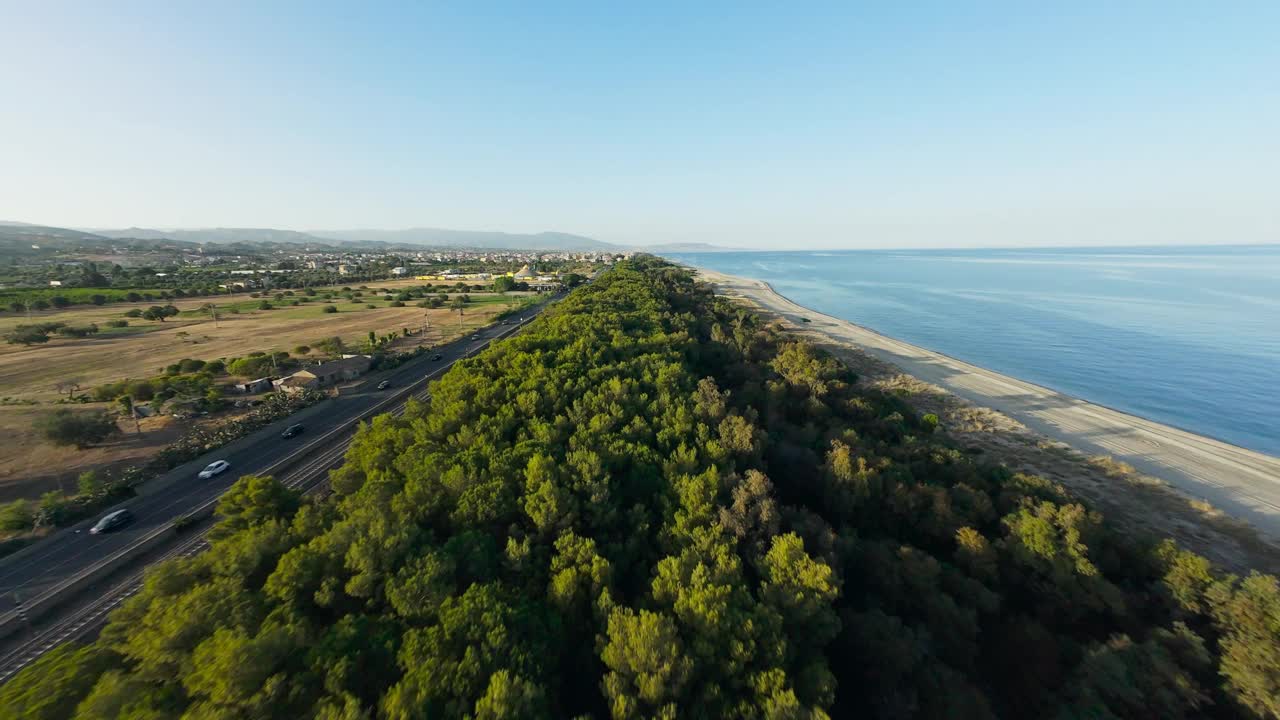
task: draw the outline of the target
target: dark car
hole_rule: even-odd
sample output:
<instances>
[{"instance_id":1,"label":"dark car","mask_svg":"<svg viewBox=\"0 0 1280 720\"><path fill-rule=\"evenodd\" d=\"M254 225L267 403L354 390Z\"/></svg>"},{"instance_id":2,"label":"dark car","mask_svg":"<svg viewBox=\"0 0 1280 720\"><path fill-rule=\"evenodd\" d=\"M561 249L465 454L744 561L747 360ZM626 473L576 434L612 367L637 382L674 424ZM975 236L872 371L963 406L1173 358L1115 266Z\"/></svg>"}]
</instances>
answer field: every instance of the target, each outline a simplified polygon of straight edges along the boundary
<instances>
[{"instance_id":1,"label":"dark car","mask_svg":"<svg viewBox=\"0 0 1280 720\"><path fill-rule=\"evenodd\" d=\"M282 434L282 439L290 439L304 432L305 428L302 424L296 424L288 427Z\"/></svg>"},{"instance_id":2,"label":"dark car","mask_svg":"<svg viewBox=\"0 0 1280 720\"><path fill-rule=\"evenodd\" d=\"M443 359L443 355L441 354L436 354L432 356L431 360L434 361L439 361Z\"/></svg>"},{"instance_id":3,"label":"dark car","mask_svg":"<svg viewBox=\"0 0 1280 720\"><path fill-rule=\"evenodd\" d=\"M92 534L99 534L111 531L127 524L133 520L133 515L128 509L120 509L104 516L88 531Z\"/></svg>"},{"instance_id":4,"label":"dark car","mask_svg":"<svg viewBox=\"0 0 1280 720\"><path fill-rule=\"evenodd\" d=\"M384 380L377 385L377 390L385 390L391 386L391 382L388 380Z\"/></svg>"}]
</instances>

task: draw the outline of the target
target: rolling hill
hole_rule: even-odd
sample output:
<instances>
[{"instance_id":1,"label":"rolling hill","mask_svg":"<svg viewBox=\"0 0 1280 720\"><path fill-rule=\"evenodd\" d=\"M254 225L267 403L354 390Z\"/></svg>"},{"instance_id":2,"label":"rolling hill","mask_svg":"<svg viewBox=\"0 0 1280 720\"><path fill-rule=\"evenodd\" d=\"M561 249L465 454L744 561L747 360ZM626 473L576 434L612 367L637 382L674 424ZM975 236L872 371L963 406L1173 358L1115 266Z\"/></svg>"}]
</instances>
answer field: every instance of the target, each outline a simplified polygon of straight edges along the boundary
<instances>
[{"instance_id":1,"label":"rolling hill","mask_svg":"<svg viewBox=\"0 0 1280 720\"><path fill-rule=\"evenodd\" d=\"M522 250L621 250L619 246L585 237L566 233L550 232L527 234L483 231L469 231L433 228L412 228L401 230L360 229L354 230L315 230L311 233L319 236L348 241L383 242L390 244L418 245L434 247L451 247Z\"/></svg>"},{"instance_id":2,"label":"rolling hill","mask_svg":"<svg viewBox=\"0 0 1280 720\"><path fill-rule=\"evenodd\" d=\"M579 235L560 232L520 233L460 230L438 228L318 230L300 231L271 228L202 228L156 229L135 226L121 229L95 228L80 230L0 220L0 241L11 247L39 244L72 243L129 239L142 240L168 240L200 244L273 243L332 246L336 245L367 244L385 247L413 247L557 251L588 251L615 252L632 249L655 253L676 252L712 252L732 249L703 243L674 243L645 246L610 243Z\"/></svg>"}]
</instances>

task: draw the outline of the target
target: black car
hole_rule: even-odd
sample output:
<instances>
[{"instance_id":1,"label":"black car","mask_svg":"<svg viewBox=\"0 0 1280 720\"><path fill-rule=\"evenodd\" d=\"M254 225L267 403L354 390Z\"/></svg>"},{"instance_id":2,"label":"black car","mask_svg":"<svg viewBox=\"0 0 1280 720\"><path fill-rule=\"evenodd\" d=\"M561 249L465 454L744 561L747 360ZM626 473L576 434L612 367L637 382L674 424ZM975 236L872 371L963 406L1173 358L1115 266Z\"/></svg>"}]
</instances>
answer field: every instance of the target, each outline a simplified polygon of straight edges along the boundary
<instances>
[{"instance_id":1,"label":"black car","mask_svg":"<svg viewBox=\"0 0 1280 720\"><path fill-rule=\"evenodd\" d=\"M441 354L436 354L432 356L431 360L434 361L439 361L443 359L443 355Z\"/></svg>"},{"instance_id":2,"label":"black car","mask_svg":"<svg viewBox=\"0 0 1280 720\"><path fill-rule=\"evenodd\" d=\"M290 439L304 432L305 428L302 424L296 424L290 426L283 432L281 437L284 439Z\"/></svg>"},{"instance_id":3,"label":"black car","mask_svg":"<svg viewBox=\"0 0 1280 720\"><path fill-rule=\"evenodd\" d=\"M133 515L128 509L120 509L104 516L89 530L90 534L101 534L116 529L125 525L133 520Z\"/></svg>"}]
</instances>

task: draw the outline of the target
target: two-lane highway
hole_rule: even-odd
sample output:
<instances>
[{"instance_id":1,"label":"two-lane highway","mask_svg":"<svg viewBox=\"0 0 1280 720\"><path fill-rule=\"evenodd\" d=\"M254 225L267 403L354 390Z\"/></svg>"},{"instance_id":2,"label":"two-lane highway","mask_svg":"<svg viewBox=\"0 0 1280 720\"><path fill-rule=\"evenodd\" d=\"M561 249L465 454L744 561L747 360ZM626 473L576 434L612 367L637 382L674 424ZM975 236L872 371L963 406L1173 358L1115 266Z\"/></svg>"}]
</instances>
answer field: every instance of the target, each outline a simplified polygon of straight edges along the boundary
<instances>
[{"instance_id":1,"label":"two-lane highway","mask_svg":"<svg viewBox=\"0 0 1280 720\"><path fill-rule=\"evenodd\" d=\"M354 388L297 413L182 466L140 487L141 494L116 507L126 507L135 515L135 522L117 531L94 536L87 531L101 515L62 530L9 557L0 560L0 622L12 619L18 597L28 603L53 591L117 553L127 550L148 536L171 526L175 520L218 498L242 475L258 474L301 452L320 452L325 448L313 448L320 436L347 425L411 385L436 375L510 327L496 324L479 332L479 340L468 336L412 360L391 371L373 375ZM230 469L209 480L197 479L197 472L210 462L220 459L229 461ZM282 430L295 423L304 424L306 432L292 439L281 439ZM524 310L526 320L542 310L542 305ZM381 392L375 387L386 379L391 386ZM441 360L431 360L438 353Z\"/></svg>"}]
</instances>

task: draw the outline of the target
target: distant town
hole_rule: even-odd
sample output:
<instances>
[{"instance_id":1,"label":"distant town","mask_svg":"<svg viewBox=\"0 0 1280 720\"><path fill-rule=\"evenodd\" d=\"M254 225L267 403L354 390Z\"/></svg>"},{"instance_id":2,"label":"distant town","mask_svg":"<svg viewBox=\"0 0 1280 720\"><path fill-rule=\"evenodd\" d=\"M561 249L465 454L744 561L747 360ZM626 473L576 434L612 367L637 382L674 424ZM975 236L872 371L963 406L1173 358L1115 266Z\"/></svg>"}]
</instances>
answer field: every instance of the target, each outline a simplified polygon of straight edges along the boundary
<instances>
[{"instance_id":1,"label":"distant town","mask_svg":"<svg viewBox=\"0 0 1280 720\"><path fill-rule=\"evenodd\" d=\"M513 277L523 290L554 291L560 286L560 275L566 272L588 273L633 255L632 250L555 250L447 247L416 247L378 242L319 242L288 242L255 239L209 242L163 238L112 238L61 228L7 225L0 228L0 311L22 312L84 304L100 305L116 301L214 295L253 290L270 290L395 279L488 285L495 277Z\"/></svg>"}]
</instances>

